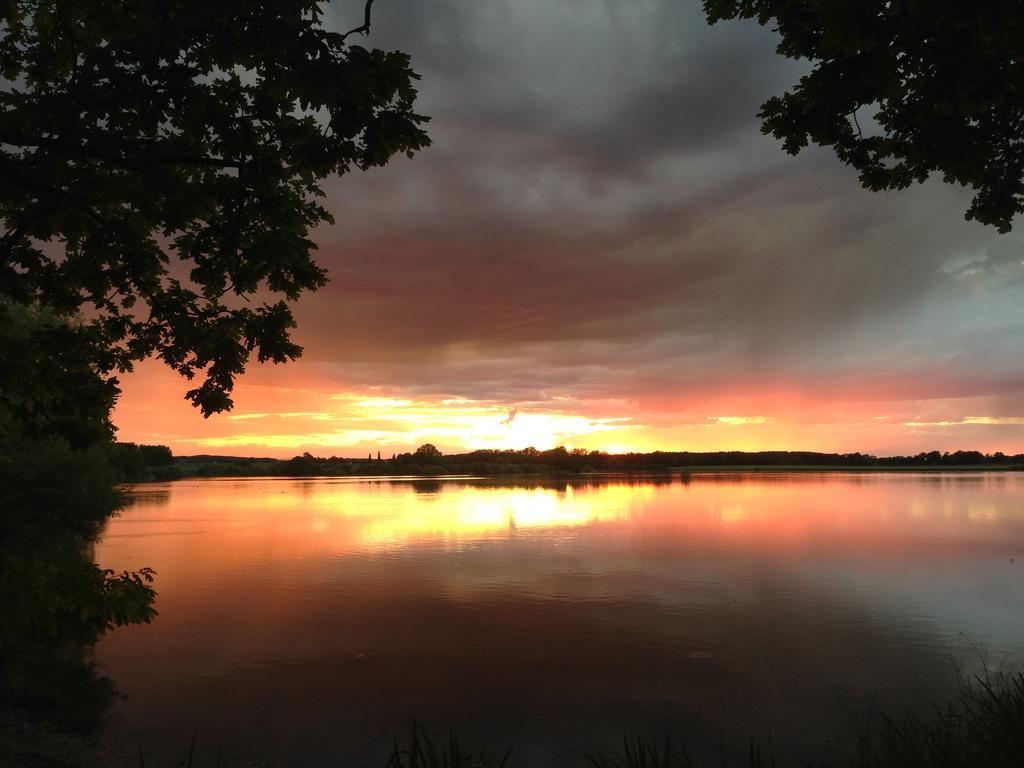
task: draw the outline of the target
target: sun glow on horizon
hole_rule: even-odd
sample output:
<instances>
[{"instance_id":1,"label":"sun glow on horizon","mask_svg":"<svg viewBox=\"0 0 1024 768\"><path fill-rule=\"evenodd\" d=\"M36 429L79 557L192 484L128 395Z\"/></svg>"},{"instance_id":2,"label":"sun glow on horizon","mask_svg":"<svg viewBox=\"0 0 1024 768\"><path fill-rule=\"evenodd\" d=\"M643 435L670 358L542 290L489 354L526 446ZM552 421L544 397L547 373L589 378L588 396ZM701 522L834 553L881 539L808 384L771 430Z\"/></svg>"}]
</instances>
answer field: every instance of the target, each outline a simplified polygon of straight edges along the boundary
<instances>
[{"instance_id":1,"label":"sun glow on horizon","mask_svg":"<svg viewBox=\"0 0 1024 768\"><path fill-rule=\"evenodd\" d=\"M120 440L169 446L176 455L208 453L287 458L306 451L321 456L365 457L380 452L384 458L431 442L446 454L482 449L548 449L559 446L617 453L661 451L737 451L792 450L889 455L933 451L976 450L1017 454L1024 448L1024 416L999 397L922 400L880 400L869 391L840 399L802 396L798 390L709 392L685 398L671 391L640 397L589 398L561 390L521 401L475 399L456 392L414 393L391 387L344 388L303 374L275 380L246 378L235 391L236 410L205 420L181 398L181 380L153 363L128 377L114 417Z\"/></svg>"},{"instance_id":2,"label":"sun glow on horizon","mask_svg":"<svg viewBox=\"0 0 1024 768\"><path fill-rule=\"evenodd\" d=\"M338 449L357 445L376 444L386 448L397 445L432 443L468 449L519 449L530 446L543 450L562 445L570 445L590 435L636 429L629 417L591 417L559 411L526 410L461 398L447 398L438 402L342 393L329 396L333 409L324 411L246 412L227 415L227 421L246 423L246 431L188 440L192 445L217 449L261 445L275 449L298 449L310 446ZM297 431L290 428L308 420L327 429ZM264 422L271 430L253 430L248 427Z\"/></svg>"}]
</instances>

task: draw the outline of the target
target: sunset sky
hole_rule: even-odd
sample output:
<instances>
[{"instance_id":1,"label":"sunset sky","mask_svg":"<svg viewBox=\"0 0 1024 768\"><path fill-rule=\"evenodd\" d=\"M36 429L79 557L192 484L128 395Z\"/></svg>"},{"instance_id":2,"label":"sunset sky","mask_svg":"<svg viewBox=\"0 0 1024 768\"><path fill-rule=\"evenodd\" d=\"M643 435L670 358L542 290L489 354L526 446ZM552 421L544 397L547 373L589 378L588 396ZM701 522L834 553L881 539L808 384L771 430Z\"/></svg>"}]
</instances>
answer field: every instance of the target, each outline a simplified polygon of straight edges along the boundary
<instances>
[{"instance_id":1,"label":"sunset sky","mask_svg":"<svg viewBox=\"0 0 1024 768\"><path fill-rule=\"evenodd\" d=\"M758 106L796 81L802 66L774 54L774 35L752 23L705 24L698 0L615 3L598 0L476 0L471 3L379 0L368 46L406 50L422 77L418 110L429 116L433 146L414 157L331 181L325 190L337 224L314 235L332 283L296 305L303 359L287 366L253 366L236 388L234 411L205 420L181 398L189 384L152 361L125 378L115 418L121 440L169 444L177 454L294 455L390 455L430 441L443 450L560 445L609 450L798 449L886 454L938 450L1024 451L1024 237L963 221L970 194L938 181L900 193L872 194L829 152L813 149L791 158L759 131ZM332 3L328 21L344 30L361 21L362 2Z\"/></svg>"}]
</instances>

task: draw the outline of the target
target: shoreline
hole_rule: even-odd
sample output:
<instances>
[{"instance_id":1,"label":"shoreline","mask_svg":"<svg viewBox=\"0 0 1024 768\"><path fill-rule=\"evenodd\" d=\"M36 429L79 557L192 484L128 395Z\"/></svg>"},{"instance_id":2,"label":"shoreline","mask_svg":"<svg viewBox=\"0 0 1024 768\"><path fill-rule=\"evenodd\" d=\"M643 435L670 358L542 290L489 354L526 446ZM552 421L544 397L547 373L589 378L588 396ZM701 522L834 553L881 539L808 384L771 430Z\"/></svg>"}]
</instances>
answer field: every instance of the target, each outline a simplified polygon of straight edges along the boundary
<instances>
[{"instance_id":1,"label":"shoreline","mask_svg":"<svg viewBox=\"0 0 1024 768\"><path fill-rule=\"evenodd\" d=\"M129 481L127 485L212 479L243 479L304 480L327 479L410 481L543 480L548 479L611 480L618 478L681 478L693 476L728 475L777 475L790 474L823 475L827 474L902 475L919 474L923 475L1010 474L1024 472L1024 467L993 465L962 465L927 467L918 466L756 465L719 466L703 466L615 471L557 471L470 473L460 472L424 473L340 473L286 474L267 472L239 473L230 471L222 473L213 472L185 473L178 476Z\"/></svg>"}]
</instances>

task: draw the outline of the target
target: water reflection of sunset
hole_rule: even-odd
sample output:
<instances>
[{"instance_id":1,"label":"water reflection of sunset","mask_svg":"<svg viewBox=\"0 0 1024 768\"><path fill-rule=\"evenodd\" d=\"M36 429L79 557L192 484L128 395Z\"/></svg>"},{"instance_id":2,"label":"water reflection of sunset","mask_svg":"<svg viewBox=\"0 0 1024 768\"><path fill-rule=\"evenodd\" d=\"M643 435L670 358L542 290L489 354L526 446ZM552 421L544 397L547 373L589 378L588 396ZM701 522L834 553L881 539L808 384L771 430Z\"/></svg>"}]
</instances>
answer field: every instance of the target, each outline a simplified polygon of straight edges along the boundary
<instances>
[{"instance_id":1,"label":"water reflection of sunset","mask_svg":"<svg viewBox=\"0 0 1024 768\"><path fill-rule=\"evenodd\" d=\"M189 733L193 717L249 743L253 733L294 744L297 732L316 754L388 742L403 717L436 715L442 724L470 722L480 712L504 722L536 712L535 729L550 721L562 740L573 727L563 713L587 711L577 719L595 733L621 733L623 690L654 707L637 716L648 725L650 712L679 713L697 701L717 723L744 722L765 730L809 721L812 737L837 726L831 691L846 690L865 708L881 689L889 701L942 684L952 656L969 665L980 643L998 660L1020 645L1022 572L1011 560L1024 561L1023 477L1013 474L724 474L684 477L485 480L275 479L185 481L135 487L136 502L110 523L95 552L98 563L110 568L156 568L159 616L152 626L125 628L103 640L96 658L129 694L124 717Z\"/></svg>"},{"instance_id":2,"label":"water reflection of sunset","mask_svg":"<svg viewBox=\"0 0 1024 768\"><path fill-rule=\"evenodd\" d=\"M140 486L138 503L126 512L114 535L148 535L147 548L182 547L183 537L173 535L183 523L205 530L202 545L219 548L223 557L254 557L250 545L270 550L348 552L384 551L419 546L462 546L479 541L529 535L566 535L583 526L614 526L700 541L735 541L779 551L827 546L862 547L879 555L899 549L923 537L937 545L957 548L972 540L997 537L1005 525L1020 526L1016 510L1006 504L1007 492L1024 489L1021 478L1011 475L876 476L724 473L641 481L589 480L507 483L486 480L283 479L189 481L168 486L166 504L154 503L154 486ZM208 531L208 521L216 522L216 531Z\"/></svg>"},{"instance_id":3,"label":"water reflection of sunset","mask_svg":"<svg viewBox=\"0 0 1024 768\"><path fill-rule=\"evenodd\" d=\"M192 484L191 490L201 490L193 507L202 521L203 510L220 514L238 523L274 519L274 538L293 540L309 539L312 546L324 546L335 551L396 548L423 542L454 542L480 540L522 531L624 521L640 510L651 491L637 488L634 484L604 484L592 487L563 484L559 487L495 487L467 481L324 480L203 481ZM161 518L154 514L148 523L159 526ZM148 498L143 494L139 504L148 506Z\"/></svg>"},{"instance_id":4,"label":"water reflection of sunset","mask_svg":"<svg viewBox=\"0 0 1024 768\"><path fill-rule=\"evenodd\" d=\"M361 541L368 546L400 546L423 539L472 540L529 529L575 526L598 522L620 520L627 514L628 506L595 504L595 499L585 494L575 494L571 487L561 494L547 489L509 489L500 493L468 486L441 496L427 497L403 496L393 514L373 517L362 530ZM348 500L339 500L338 509Z\"/></svg>"}]
</instances>

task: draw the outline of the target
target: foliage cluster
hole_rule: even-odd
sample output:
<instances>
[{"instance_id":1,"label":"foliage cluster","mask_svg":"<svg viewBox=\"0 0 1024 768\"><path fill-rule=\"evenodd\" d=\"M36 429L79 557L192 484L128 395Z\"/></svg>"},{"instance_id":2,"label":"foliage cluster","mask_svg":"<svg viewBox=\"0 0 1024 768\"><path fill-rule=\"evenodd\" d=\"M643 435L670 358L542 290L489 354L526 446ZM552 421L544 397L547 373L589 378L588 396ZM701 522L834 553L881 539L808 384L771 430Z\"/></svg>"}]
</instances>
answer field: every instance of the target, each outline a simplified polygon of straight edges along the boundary
<instances>
[{"instance_id":1,"label":"foliage cluster","mask_svg":"<svg viewBox=\"0 0 1024 768\"><path fill-rule=\"evenodd\" d=\"M882 716L880 726L863 732L854 753L827 763L799 761L795 765L841 768L1009 768L1021 765L1024 754L1024 674L978 678L963 682L956 696L945 704L929 706L925 713L911 709L897 716ZM587 756L593 768L707 768L726 764L675 748L669 739L651 740L625 738L621 751ZM765 751L751 742L746 763L751 768L766 768L795 764Z\"/></svg>"},{"instance_id":2,"label":"foliage cluster","mask_svg":"<svg viewBox=\"0 0 1024 768\"><path fill-rule=\"evenodd\" d=\"M1024 752L1024 673L963 680L957 694L946 704L929 706L924 712L912 709L895 716L881 716L880 726L864 730L855 750L826 762L785 759L751 741L745 755L727 762L724 753L714 757L688 751L667 738L623 737L621 750L591 753L586 756L591 768L710 768L727 765L763 768L799 765L826 768L1005 768L1019 766ZM465 749L455 734L431 738L425 729L413 722L404 748L396 742L387 768L500 768L508 763L512 748L501 757L484 750L475 753Z\"/></svg>"},{"instance_id":3,"label":"foliage cluster","mask_svg":"<svg viewBox=\"0 0 1024 768\"><path fill-rule=\"evenodd\" d=\"M37 542L16 552L5 547L0 552L4 567L0 582L0 593L4 598L4 626L0 643L8 654L6 659L45 659L47 655L38 653L43 646L56 645L71 647L91 645L106 631L117 626L150 621L156 614L151 605L154 594L152 587L154 572L146 567L137 572L116 573L109 569L101 569L84 557L80 541L72 537L64 537L48 542Z\"/></svg>"},{"instance_id":4,"label":"foliage cluster","mask_svg":"<svg viewBox=\"0 0 1024 768\"><path fill-rule=\"evenodd\" d=\"M98 675L86 652L107 631L113 627L150 621L155 615L153 582L154 574L150 569L118 573L95 565L85 538L67 529L56 527L46 530L44 535L19 534L0 543L0 704L29 713L32 720L52 722L63 728L85 731L98 725L104 709L112 702L113 685Z\"/></svg>"},{"instance_id":5,"label":"foliage cluster","mask_svg":"<svg viewBox=\"0 0 1024 768\"><path fill-rule=\"evenodd\" d=\"M66 441L56 437L6 442L4 447L10 456L0 459L0 536L12 540L16 538L39 538L49 535L57 537L64 533L87 537L93 536L103 522L119 507L121 496L115 484L119 476L110 462L107 447L99 444L75 451Z\"/></svg>"},{"instance_id":6,"label":"foliage cluster","mask_svg":"<svg viewBox=\"0 0 1024 768\"><path fill-rule=\"evenodd\" d=\"M71 323L46 307L27 307L0 293L0 349L4 361L0 368L0 462L5 459L4 444L23 439L34 440L58 437L66 441L72 449L85 448L111 439L114 431L108 417L117 393L116 383L98 375L94 362L98 340L95 333L81 324Z\"/></svg>"},{"instance_id":7,"label":"foliage cluster","mask_svg":"<svg viewBox=\"0 0 1024 768\"><path fill-rule=\"evenodd\" d=\"M1016 215L1024 211L1024 18L1019 0L977 0L970 2L919 0L703 0L709 22L735 18L755 19L762 25L772 25L780 37L778 54L811 62L812 68L788 93L769 99L762 108L763 131L781 140L786 151L795 154L811 143L832 148L841 160L858 170L862 184L870 190L902 189L938 173L947 181L973 189L975 194L965 216L1008 232Z\"/></svg>"},{"instance_id":8,"label":"foliage cluster","mask_svg":"<svg viewBox=\"0 0 1024 768\"><path fill-rule=\"evenodd\" d=\"M175 464L170 449L162 445L140 445L128 442L117 442L110 447L110 459L118 474L118 479L124 482L141 482L173 480L183 476L180 470Z\"/></svg>"},{"instance_id":9,"label":"foliage cluster","mask_svg":"<svg viewBox=\"0 0 1024 768\"><path fill-rule=\"evenodd\" d=\"M154 614L153 573L148 569L117 574L93 563L90 541L123 501L115 483L124 478L113 461L116 451L108 415L115 391L73 343L81 329L55 318L52 312L32 310L0 302L0 341L13 366L0 366L0 704L33 712L44 718L75 729L93 727L114 693L110 682L97 676L85 652L105 632L114 626L149 621ZM170 462L170 451L162 447L144 452L149 459Z\"/></svg>"},{"instance_id":10,"label":"foliage cluster","mask_svg":"<svg viewBox=\"0 0 1024 768\"><path fill-rule=\"evenodd\" d=\"M1021 765L1024 760L1024 673L1011 676L976 679L964 682L956 699L945 704L932 706L926 714L909 710L899 717L886 719L882 730L877 733L868 733L862 744L861 766L875 768L1001 768Z\"/></svg>"},{"instance_id":11,"label":"foliage cluster","mask_svg":"<svg viewBox=\"0 0 1024 768\"><path fill-rule=\"evenodd\" d=\"M407 745L400 747L397 738L394 742L392 753L385 768L504 768L512 751L511 747L501 756L482 750L474 752L467 749L454 731L449 731L447 738L432 735L419 723L413 721L408 727Z\"/></svg>"},{"instance_id":12,"label":"foliage cluster","mask_svg":"<svg viewBox=\"0 0 1024 768\"><path fill-rule=\"evenodd\" d=\"M204 379L186 394L207 415L230 407L233 382L249 360L284 362L302 351L289 337L294 324L289 302L325 284L325 273L312 259L311 229L333 219L320 199L323 178L384 164L396 153L410 154L429 143L421 127L426 119L413 111L415 76L404 53L365 49L324 28L319 0L210 0L199 5L155 0L62 2L0 2L0 285L14 303L48 309L61 318L81 318L75 332L78 348L103 376L130 369L133 362L154 354L189 379L202 372Z\"/></svg>"}]
</instances>

